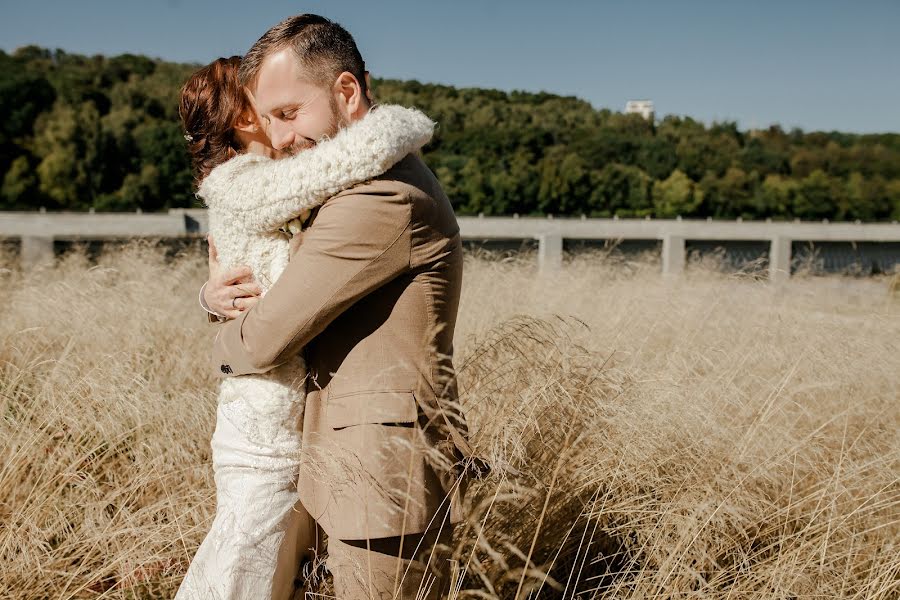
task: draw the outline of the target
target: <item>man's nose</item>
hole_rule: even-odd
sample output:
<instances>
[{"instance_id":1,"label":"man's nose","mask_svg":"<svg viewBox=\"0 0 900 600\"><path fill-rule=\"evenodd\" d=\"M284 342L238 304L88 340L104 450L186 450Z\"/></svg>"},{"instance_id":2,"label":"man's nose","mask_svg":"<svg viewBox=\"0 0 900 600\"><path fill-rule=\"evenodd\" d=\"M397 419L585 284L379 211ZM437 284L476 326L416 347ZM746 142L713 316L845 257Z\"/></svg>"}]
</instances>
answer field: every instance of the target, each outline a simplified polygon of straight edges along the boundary
<instances>
[{"instance_id":1,"label":"man's nose","mask_svg":"<svg viewBox=\"0 0 900 600\"><path fill-rule=\"evenodd\" d=\"M270 138L273 148L277 150L283 150L292 146L294 142L294 134L292 130L284 124L277 120L273 120L270 132Z\"/></svg>"}]
</instances>

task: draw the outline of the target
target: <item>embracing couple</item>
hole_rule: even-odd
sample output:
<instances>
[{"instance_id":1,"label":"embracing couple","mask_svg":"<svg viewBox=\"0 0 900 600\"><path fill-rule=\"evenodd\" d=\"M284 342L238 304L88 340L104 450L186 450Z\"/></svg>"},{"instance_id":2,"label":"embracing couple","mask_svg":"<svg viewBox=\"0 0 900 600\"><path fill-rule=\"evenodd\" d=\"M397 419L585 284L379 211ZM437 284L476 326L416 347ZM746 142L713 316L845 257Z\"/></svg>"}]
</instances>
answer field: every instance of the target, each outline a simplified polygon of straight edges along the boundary
<instances>
[{"instance_id":1,"label":"embracing couple","mask_svg":"<svg viewBox=\"0 0 900 600\"><path fill-rule=\"evenodd\" d=\"M180 112L202 199L208 207L210 238L210 278L201 290L201 300L217 330L211 366L221 382L212 450L217 497L216 516L180 587L177 598L276 599L300 597L324 554L337 598L445 598L450 586L449 543L460 512L470 454L465 419L457 404L452 343L460 296L463 258L458 226L448 198L416 152L432 138L434 123L418 110L373 103L364 63L351 35L339 25L320 16L306 14L288 18L265 33L242 58L220 59L193 74L182 90Z\"/></svg>"}]
</instances>

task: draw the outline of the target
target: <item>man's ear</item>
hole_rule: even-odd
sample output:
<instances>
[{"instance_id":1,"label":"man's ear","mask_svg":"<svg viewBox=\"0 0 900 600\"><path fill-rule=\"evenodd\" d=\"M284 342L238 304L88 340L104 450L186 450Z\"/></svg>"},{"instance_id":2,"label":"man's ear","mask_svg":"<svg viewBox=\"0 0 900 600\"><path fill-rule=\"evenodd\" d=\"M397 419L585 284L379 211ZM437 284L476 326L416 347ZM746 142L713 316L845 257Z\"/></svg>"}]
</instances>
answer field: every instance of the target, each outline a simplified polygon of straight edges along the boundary
<instances>
[{"instance_id":1,"label":"man's ear","mask_svg":"<svg viewBox=\"0 0 900 600\"><path fill-rule=\"evenodd\" d=\"M348 119L357 113L362 106L363 102L363 97L360 83L352 73L344 71L336 79L333 90L338 100L338 104Z\"/></svg>"},{"instance_id":2,"label":"man's ear","mask_svg":"<svg viewBox=\"0 0 900 600\"><path fill-rule=\"evenodd\" d=\"M256 133L259 129L259 125L253 115L245 113L238 118L233 127L235 130L247 133Z\"/></svg>"},{"instance_id":3,"label":"man's ear","mask_svg":"<svg viewBox=\"0 0 900 600\"><path fill-rule=\"evenodd\" d=\"M366 96L371 107L374 103L374 98L372 90L371 83L370 74L368 70L364 72L366 92Z\"/></svg>"}]
</instances>

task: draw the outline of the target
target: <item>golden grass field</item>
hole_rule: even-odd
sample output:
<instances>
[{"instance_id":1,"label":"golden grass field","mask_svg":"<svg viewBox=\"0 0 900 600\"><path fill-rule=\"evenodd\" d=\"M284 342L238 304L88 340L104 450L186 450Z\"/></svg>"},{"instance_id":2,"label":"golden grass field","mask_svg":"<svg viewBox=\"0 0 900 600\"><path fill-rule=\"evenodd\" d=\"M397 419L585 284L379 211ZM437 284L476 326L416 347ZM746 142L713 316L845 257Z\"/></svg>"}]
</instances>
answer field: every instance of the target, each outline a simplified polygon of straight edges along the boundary
<instances>
[{"instance_id":1,"label":"golden grass field","mask_svg":"<svg viewBox=\"0 0 900 600\"><path fill-rule=\"evenodd\" d=\"M900 598L900 298L890 293L888 278L815 277L802 273L778 289L751 273L725 274L706 262L694 262L678 281L662 278L656 260L600 254L577 258L556 276L537 277L530 260L468 257L456 344L462 397L477 448L500 467L470 489L472 524L457 531L464 572L461 597L502 598ZM8 258L0 274L4 302L0 332L0 444L0 598L171 598L212 518L215 503L209 449L217 390L206 366L214 326L206 323L195 298L206 273L205 253L196 246L172 262L150 245L136 245L102 255L95 265L78 252L43 270L22 275Z\"/></svg>"}]
</instances>

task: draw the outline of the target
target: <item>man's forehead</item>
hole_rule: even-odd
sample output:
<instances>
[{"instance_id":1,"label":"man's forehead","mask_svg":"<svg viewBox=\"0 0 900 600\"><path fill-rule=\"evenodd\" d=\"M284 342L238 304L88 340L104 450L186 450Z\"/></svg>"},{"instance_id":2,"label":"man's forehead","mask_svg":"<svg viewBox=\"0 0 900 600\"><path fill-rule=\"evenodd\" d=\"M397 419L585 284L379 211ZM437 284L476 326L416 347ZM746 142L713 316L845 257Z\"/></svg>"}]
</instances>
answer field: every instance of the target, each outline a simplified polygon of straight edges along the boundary
<instances>
[{"instance_id":1,"label":"man's forehead","mask_svg":"<svg viewBox=\"0 0 900 600\"><path fill-rule=\"evenodd\" d=\"M283 49L267 57L262 63L254 86L249 89L259 112L265 113L290 104L295 104L314 90L314 86L303 77L302 67L291 49Z\"/></svg>"}]
</instances>

